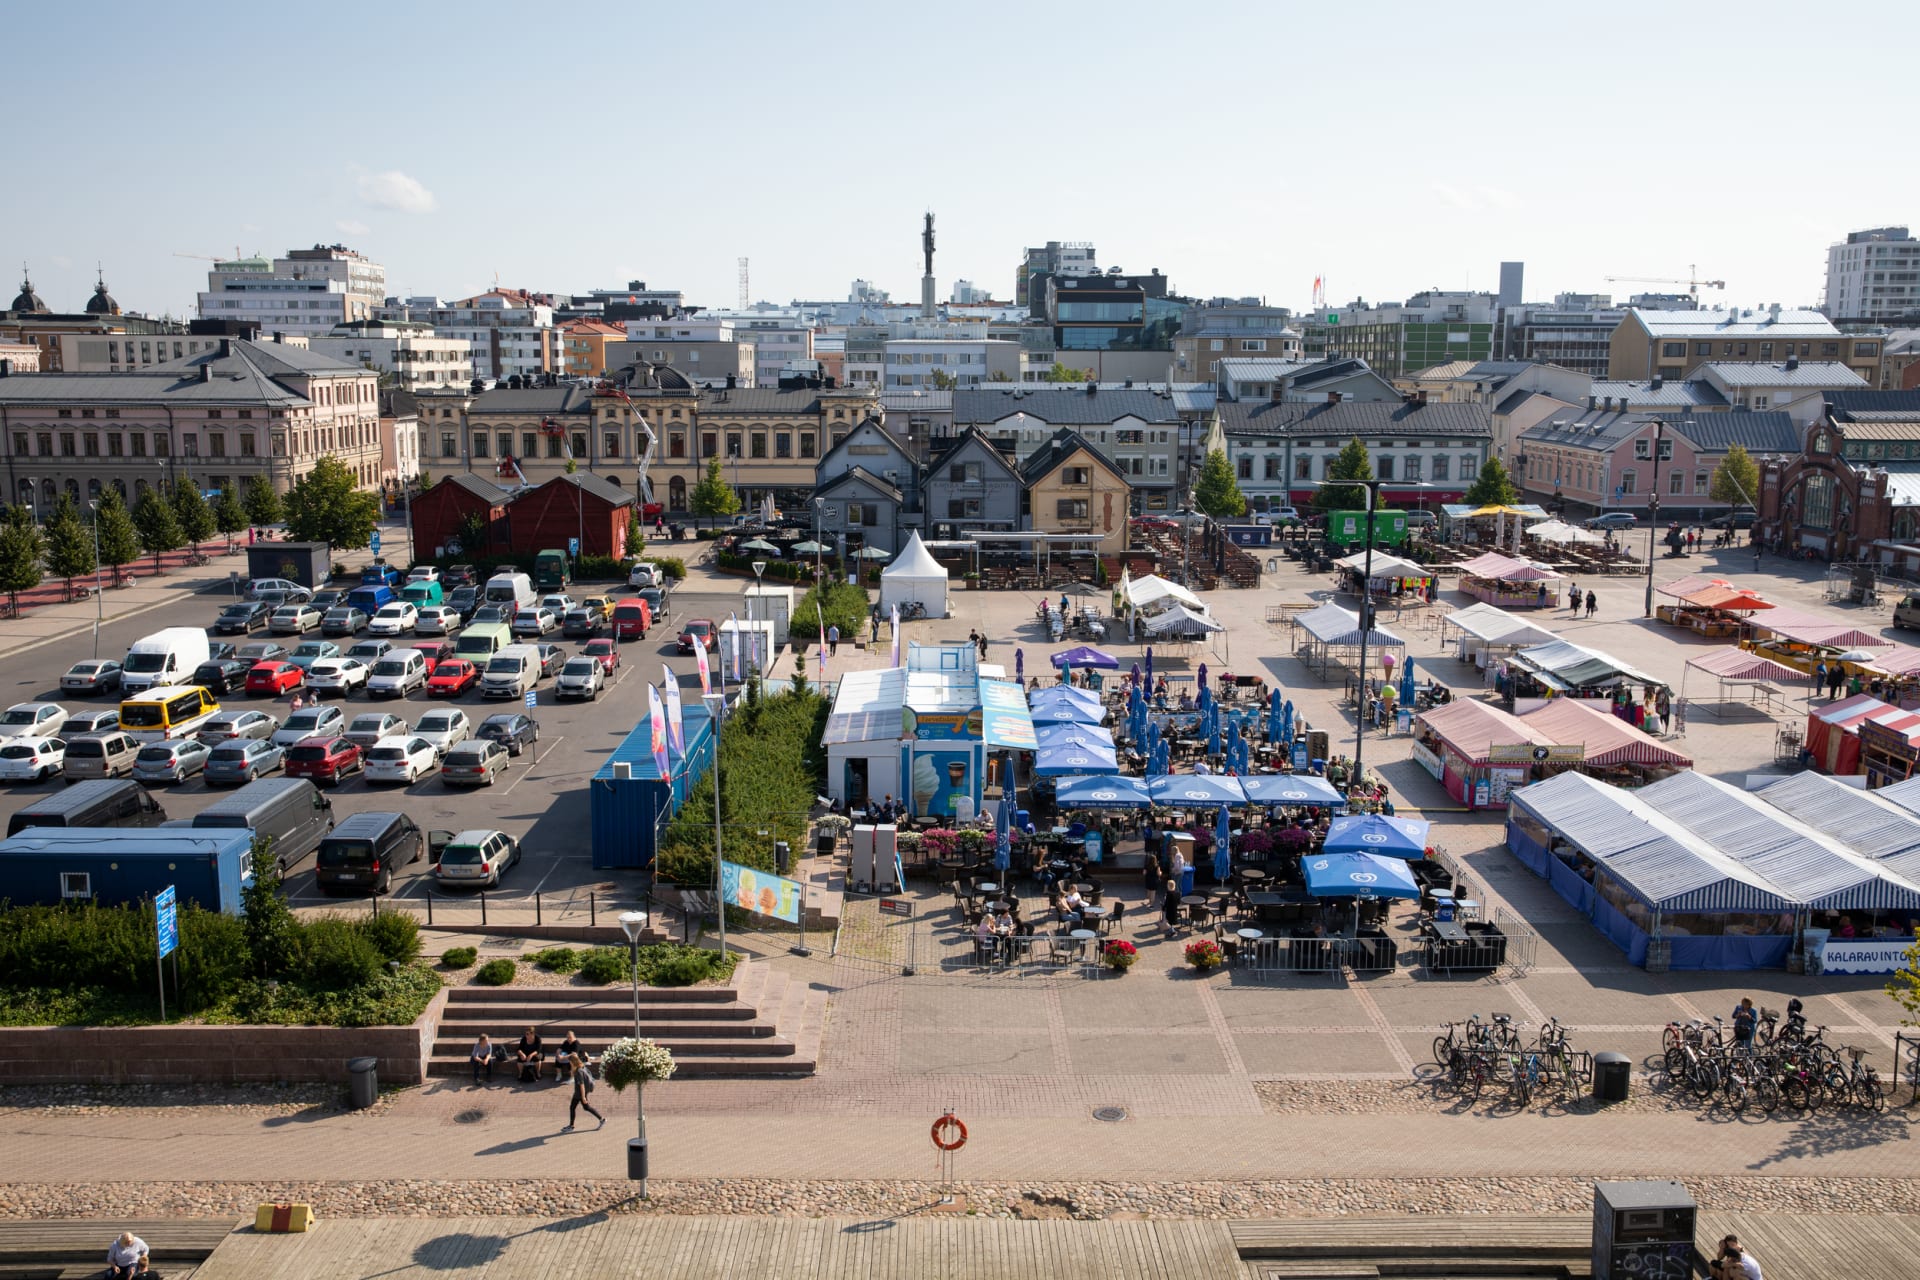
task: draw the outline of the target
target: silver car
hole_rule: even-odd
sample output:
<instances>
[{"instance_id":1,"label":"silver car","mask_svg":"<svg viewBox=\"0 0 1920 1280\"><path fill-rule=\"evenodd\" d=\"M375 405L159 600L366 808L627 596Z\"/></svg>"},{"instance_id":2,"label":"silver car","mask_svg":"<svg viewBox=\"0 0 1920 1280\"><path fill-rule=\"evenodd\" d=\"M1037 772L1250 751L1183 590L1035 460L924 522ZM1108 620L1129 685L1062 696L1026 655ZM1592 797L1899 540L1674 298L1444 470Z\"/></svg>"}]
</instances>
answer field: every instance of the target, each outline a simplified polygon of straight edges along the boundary
<instances>
[{"instance_id":1,"label":"silver car","mask_svg":"<svg viewBox=\"0 0 1920 1280\"><path fill-rule=\"evenodd\" d=\"M426 712L414 726L414 734L432 744L443 758L451 749L471 736L472 728L470 720L463 711L449 708Z\"/></svg>"},{"instance_id":2,"label":"silver car","mask_svg":"<svg viewBox=\"0 0 1920 1280\"><path fill-rule=\"evenodd\" d=\"M0 736L53 737L60 735L69 718L69 713L57 703L28 702L13 705L0 714Z\"/></svg>"},{"instance_id":3,"label":"silver car","mask_svg":"<svg viewBox=\"0 0 1920 1280\"><path fill-rule=\"evenodd\" d=\"M228 740L267 738L279 728L279 722L274 716L256 710L240 709L220 711L203 723L197 734L201 741L215 745Z\"/></svg>"},{"instance_id":4,"label":"silver car","mask_svg":"<svg viewBox=\"0 0 1920 1280\"><path fill-rule=\"evenodd\" d=\"M344 731L345 715L338 706L311 706L291 714L280 728L271 735L270 740L276 746L289 747L308 737L338 735Z\"/></svg>"},{"instance_id":5,"label":"silver car","mask_svg":"<svg viewBox=\"0 0 1920 1280\"><path fill-rule=\"evenodd\" d=\"M284 748L262 739L250 738L229 740L214 747L203 768L207 784L244 784L280 769L284 763Z\"/></svg>"},{"instance_id":6,"label":"silver car","mask_svg":"<svg viewBox=\"0 0 1920 1280\"><path fill-rule=\"evenodd\" d=\"M370 749L386 737L408 734L408 726L405 720L395 715L383 713L364 713L354 717L342 736L365 750Z\"/></svg>"},{"instance_id":7,"label":"silver car","mask_svg":"<svg viewBox=\"0 0 1920 1280\"><path fill-rule=\"evenodd\" d=\"M562 699L575 698L594 700L604 684L604 669L599 659L591 657L568 659L560 672L556 684L556 696Z\"/></svg>"},{"instance_id":8,"label":"silver car","mask_svg":"<svg viewBox=\"0 0 1920 1280\"><path fill-rule=\"evenodd\" d=\"M176 783L204 770L213 749L210 745L195 739L180 739L148 744L138 752L131 775L135 780L145 783Z\"/></svg>"}]
</instances>

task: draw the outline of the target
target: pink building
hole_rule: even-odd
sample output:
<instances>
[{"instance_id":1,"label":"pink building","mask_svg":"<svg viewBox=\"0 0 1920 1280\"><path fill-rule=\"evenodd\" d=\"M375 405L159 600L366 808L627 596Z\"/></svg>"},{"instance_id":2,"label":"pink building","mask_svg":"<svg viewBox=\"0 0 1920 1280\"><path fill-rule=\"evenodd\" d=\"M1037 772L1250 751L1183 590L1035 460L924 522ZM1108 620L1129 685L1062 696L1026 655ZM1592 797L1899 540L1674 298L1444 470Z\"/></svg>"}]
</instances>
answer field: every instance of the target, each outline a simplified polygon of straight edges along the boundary
<instances>
[{"instance_id":1,"label":"pink building","mask_svg":"<svg viewBox=\"0 0 1920 1280\"><path fill-rule=\"evenodd\" d=\"M1728 510L1709 496L1713 473L1732 445L1741 444L1758 462L1767 455L1792 455L1801 449L1800 432L1787 413L1739 411L1670 419L1642 411L1624 413L1600 409L1570 412L1539 424L1521 435L1510 467L1524 498L1577 517L1619 509L1645 515L1657 483L1661 515L1684 522L1704 520ZM1660 445L1656 479L1655 439Z\"/></svg>"}]
</instances>

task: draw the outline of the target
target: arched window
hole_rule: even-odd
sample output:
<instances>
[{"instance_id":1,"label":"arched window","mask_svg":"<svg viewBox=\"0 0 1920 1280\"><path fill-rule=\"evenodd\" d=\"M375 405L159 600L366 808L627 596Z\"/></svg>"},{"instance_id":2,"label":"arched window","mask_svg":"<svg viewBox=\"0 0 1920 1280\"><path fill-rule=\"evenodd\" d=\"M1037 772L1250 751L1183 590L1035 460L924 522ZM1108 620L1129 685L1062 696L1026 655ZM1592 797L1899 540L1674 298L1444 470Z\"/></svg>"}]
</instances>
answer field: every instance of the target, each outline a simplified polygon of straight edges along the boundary
<instances>
[{"instance_id":1,"label":"arched window","mask_svg":"<svg viewBox=\"0 0 1920 1280\"><path fill-rule=\"evenodd\" d=\"M127 498L127 490L124 480L116 478L112 482L113 486L123 501Z\"/></svg>"},{"instance_id":2,"label":"arched window","mask_svg":"<svg viewBox=\"0 0 1920 1280\"><path fill-rule=\"evenodd\" d=\"M89 502L98 501L102 494L102 485L98 479L90 479L87 484L87 496Z\"/></svg>"},{"instance_id":3,"label":"arched window","mask_svg":"<svg viewBox=\"0 0 1920 1280\"><path fill-rule=\"evenodd\" d=\"M51 479L44 479L41 483L41 494L43 506L46 514L50 515L55 504L57 491L55 482ZM74 487L69 480L69 488Z\"/></svg>"},{"instance_id":4,"label":"arched window","mask_svg":"<svg viewBox=\"0 0 1920 1280\"><path fill-rule=\"evenodd\" d=\"M135 485L135 494L136 500L144 497L147 493L149 489L148 482L143 478L136 478Z\"/></svg>"},{"instance_id":5,"label":"arched window","mask_svg":"<svg viewBox=\"0 0 1920 1280\"><path fill-rule=\"evenodd\" d=\"M31 479L24 479L19 482L19 502L32 509L35 505L36 486ZM36 510L35 514L37 519L39 514Z\"/></svg>"},{"instance_id":6,"label":"arched window","mask_svg":"<svg viewBox=\"0 0 1920 1280\"><path fill-rule=\"evenodd\" d=\"M67 494L77 505L80 499L80 491L77 481L73 479L66 479L65 486ZM97 483L90 486L97 495L98 488Z\"/></svg>"},{"instance_id":7,"label":"arched window","mask_svg":"<svg viewBox=\"0 0 1920 1280\"><path fill-rule=\"evenodd\" d=\"M668 493L668 504L671 509L677 511L683 511L687 509L687 489L685 479L680 476L674 476L670 479Z\"/></svg>"}]
</instances>

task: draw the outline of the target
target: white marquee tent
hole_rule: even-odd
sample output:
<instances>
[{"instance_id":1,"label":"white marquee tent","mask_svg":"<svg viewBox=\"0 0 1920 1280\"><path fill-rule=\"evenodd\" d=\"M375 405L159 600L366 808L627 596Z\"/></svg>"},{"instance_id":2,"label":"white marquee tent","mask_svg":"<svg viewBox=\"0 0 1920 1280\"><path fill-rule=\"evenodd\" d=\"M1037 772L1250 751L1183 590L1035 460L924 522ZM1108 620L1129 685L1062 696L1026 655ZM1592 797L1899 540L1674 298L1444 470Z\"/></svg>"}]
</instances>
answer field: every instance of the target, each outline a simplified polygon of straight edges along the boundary
<instances>
[{"instance_id":1,"label":"white marquee tent","mask_svg":"<svg viewBox=\"0 0 1920 1280\"><path fill-rule=\"evenodd\" d=\"M909 604L917 603L923 606L928 617L943 618L948 616L948 571L935 561L916 531L881 576L881 611L887 615L895 605L901 606L903 614Z\"/></svg>"}]
</instances>

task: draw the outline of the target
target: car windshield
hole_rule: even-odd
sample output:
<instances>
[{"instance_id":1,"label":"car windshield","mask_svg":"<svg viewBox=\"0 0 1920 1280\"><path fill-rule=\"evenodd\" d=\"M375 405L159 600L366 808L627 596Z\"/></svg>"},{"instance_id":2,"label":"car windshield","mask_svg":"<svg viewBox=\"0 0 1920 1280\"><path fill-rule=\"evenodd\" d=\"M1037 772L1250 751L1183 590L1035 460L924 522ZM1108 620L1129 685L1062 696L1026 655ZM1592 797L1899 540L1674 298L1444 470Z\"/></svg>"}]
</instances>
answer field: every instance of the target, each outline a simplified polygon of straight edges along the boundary
<instances>
[{"instance_id":1,"label":"car windshield","mask_svg":"<svg viewBox=\"0 0 1920 1280\"><path fill-rule=\"evenodd\" d=\"M369 862L372 856L372 846L371 841L328 838L322 844L315 859L318 866L337 866Z\"/></svg>"},{"instance_id":2,"label":"car windshield","mask_svg":"<svg viewBox=\"0 0 1920 1280\"><path fill-rule=\"evenodd\" d=\"M167 654L135 653L129 655L125 670L132 673L154 673L163 669Z\"/></svg>"},{"instance_id":3,"label":"car windshield","mask_svg":"<svg viewBox=\"0 0 1920 1280\"><path fill-rule=\"evenodd\" d=\"M248 605L237 605L226 608L222 616L243 618L253 615L254 609Z\"/></svg>"},{"instance_id":4,"label":"car windshield","mask_svg":"<svg viewBox=\"0 0 1920 1280\"><path fill-rule=\"evenodd\" d=\"M563 668L563 674L568 675L585 676L590 675L600 667L597 659L588 659L573 659L568 661Z\"/></svg>"},{"instance_id":5,"label":"car windshield","mask_svg":"<svg viewBox=\"0 0 1920 1280\"><path fill-rule=\"evenodd\" d=\"M488 667L488 672L498 674L511 674L519 672L522 668L522 660L516 657L497 657L491 661Z\"/></svg>"},{"instance_id":6,"label":"car windshield","mask_svg":"<svg viewBox=\"0 0 1920 1280\"><path fill-rule=\"evenodd\" d=\"M451 729L454 722L451 715L427 715L418 722L417 731L424 733L431 733L444 732Z\"/></svg>"},{"instance_id":7,"label":"car windshield","mask_svg":"<svg viewBox=\"0 0 1920 1280\"><path fill-rule=\"evenodd\" d=\"M216 747L211 756L211 760L215 762L243 762L252 748L250 744L233 744Z\"/></svg>"},{"instance_id":8,"label":"car windshield","mask_svg":"<svg viewBox=\"0 0 1920 1280\"><path fill-rule=\"evenodd\" d=\"M405 760L407 756L406 749L399 747L376 747L371 751L370 759L377 762L396 762Z\"/></svg>"},{"instance_id":9,"label":"car windshield","mask_svg":"<svg viewBox=\"0 0 1920 1280\"><path fill-rule=\"evenodd\" d=\"M354 719L349 732L362 733L384 732L388 722L386 716L365 716Z\"/></svg>"},{"instance_id":10,"label":"car windshield","mask_svg":"<svg viewBox=\"0 0 1920 1280\"><path fill-rule=\"evenodd\" d=\"M310 642L300 645L295 651L296 656L308 656L315 657L328 654L332 647L320 642Z\"/></svg>"},{"instance_id":11,"label":"car windshield","mask_svg":"<svg viewBox=\"0 0 1920 1280\"><path fill-rule=\"evenodd\" d=\"M87 757L99 757L104 756L104 744L97 740L90 741L80 740L69 744L67 750L68 755Z\"/></svg>"},{"instance_id":12,"label":"car windshield","mask_svg":"<svg viewBox=\"0 0 1920 1280\"><path fill-rule=\"evenodd\" d=\"M486 758L488 753L483 746L462 744L447 756L448 762L453 764L470 765L482 763Z\"/></svg>"},{"instance_id":13,"label":"car windshield","mask_svg":"<svg viewBox=\"0 0 1920 1280\"><path fill-rule=\"evenodd\" d=\"M477 865L485 859L480 846L471 844L446 845L441 854L441 863L449 865Z\"/></svg>"},{"instance_id":14,"label":"car windshield","mask_svg":"<svg viewBox=\"0 0 1920 1280\"><path fill-rule=\"evenodd\" d=\"M298 762L317 762L324 761L329 754L327 746L323 745L313 746L295 746L289 753L289 759Z\"/></svg>"},{"instance_id":15,"label":"car windshield","mask_svg":"<svg viewBox=\"0 0 1920 1280\"><path fill-rule=\"evenodd\" d=\"M285 727L290 730L311 730L319 725L322 713L317 711L302 711L290 716L285 723Z\"/></svg>"},{"instance_id":16,"label":"car windshield","mask_svg":"<svg viewBox=\"0 0 1920 1280\"><path fill-rule=\"evenodd\" d=\"M408 663L395 659L384 659L377 662L372 669L373 675L394 676L404 674L408 668Z\"/></svg>"},{"instance_id":17,"label":"car windshield","mask_svg":"<svg viewBox=\"0 0 1920 1280\"><path fill-rule=\"evenodd\" d=\"M703 636L709 632L711 628L710 624L703 622L695 622L688 624L687 630L690 635Z\"/></svg>"},{"instance_id":18,"label":"car windshield","mask_svg":"<svg viewBox=\"0 0 1920 1280\"><path fill-rule=\"evenodd\" d=\"M384 618L397 618L405 615L405 606L394 605L388 605L379 610L378 616Z\"/></svg>"},{"instance_id":19,"label":"car windshield","mask_svg":"<svg viewBox=\"0 0 1920 1280\"><path fill-rule=\"evenodd\" d=\"M33 758L37 753L35 747L21 744L14 744L0 748L0 759L26 759Z\"/></svg>"},{"instance_id":20,"label":"car windshield","mask_svg":"<svg viewBox=\"0 0 1920 1280\"><path fill-rule=\"evenodd\" d=\"M0 725L31 725L38 722L37 710L24 708L8 709L4 714L0 716Z\"/></svg>"}]
</instances>

